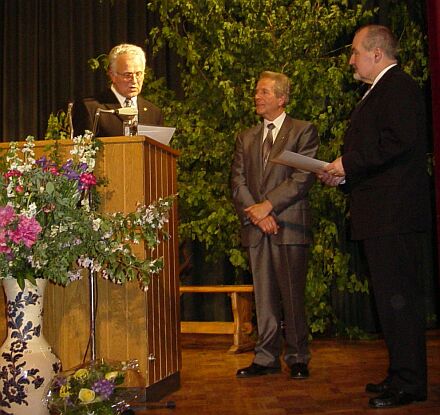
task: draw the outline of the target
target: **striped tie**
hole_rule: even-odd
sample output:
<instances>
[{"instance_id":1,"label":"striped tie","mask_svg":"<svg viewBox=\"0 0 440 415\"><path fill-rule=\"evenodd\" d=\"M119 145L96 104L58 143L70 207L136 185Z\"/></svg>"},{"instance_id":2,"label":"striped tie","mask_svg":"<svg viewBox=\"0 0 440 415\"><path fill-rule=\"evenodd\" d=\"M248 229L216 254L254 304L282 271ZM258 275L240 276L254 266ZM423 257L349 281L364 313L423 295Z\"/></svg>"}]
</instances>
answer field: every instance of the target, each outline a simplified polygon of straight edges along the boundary
<instances>
[{"instance_id":1,"label":"striped tie","mask_svg":"<svg viewBox=\"0 0 440 415\"><path fill-rule=\"evenodd\" d=\"M264 170L266 166L273 144L273 136L272 131L275 126L273 123L267 124L268 132L265 139L263 143L262 151L263 169Z\"/></svg>"}]
</instances>

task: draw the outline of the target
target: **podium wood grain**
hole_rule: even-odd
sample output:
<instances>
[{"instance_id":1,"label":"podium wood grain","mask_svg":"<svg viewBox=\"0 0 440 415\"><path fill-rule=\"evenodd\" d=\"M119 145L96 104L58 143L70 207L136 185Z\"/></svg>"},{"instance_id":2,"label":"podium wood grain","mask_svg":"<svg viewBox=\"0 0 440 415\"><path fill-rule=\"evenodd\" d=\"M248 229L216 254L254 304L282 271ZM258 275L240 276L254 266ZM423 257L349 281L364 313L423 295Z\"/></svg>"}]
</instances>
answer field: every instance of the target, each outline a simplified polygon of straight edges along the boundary
<instances>
[{"instance_id":1,"label":"podium wood grain","mask_svg":"<svg viewBox=\"0 0 440 415\"><path fill-rule=\"evenodd\" d=\"M178 386L181 363L179 318L177 212L177 201L175 201L167 228L171 238L161 243L152 256L164 257L164 269L159 275L153 277L147 291L143 292L136 281L119 286L97 277L96 346L96 356L114 360L139 359L142 380L131 386L147 387L147 396L149 386L163 384L165 388L154 388L160 396L171 391L166 389L167 379L173 379L168 384ZM97 160L97 175L108 179L108 186L100 190L102 209L107 212L121 211L126 213L135 209L137 203L149 203L161 197L177 193L176 166L177 152L147 137L112 137L101 139L103 145ZM46 293L45 301L44 334L66 369L76 366L90 359L90 354L85 355L89 338L90 328L89 285L88 276L65 287L49 284ZM36 155L43 154L48 141L36 141ZM59 143L66 158L72 142L62 139ZM134 247L138 256L150 255L142 245ZM5 324L0 324L0 338L6 337ZM2 144L0 148L5 148L8 144ZM3 293L0 300L4 302Z\"/></svg>"}]
</instances>

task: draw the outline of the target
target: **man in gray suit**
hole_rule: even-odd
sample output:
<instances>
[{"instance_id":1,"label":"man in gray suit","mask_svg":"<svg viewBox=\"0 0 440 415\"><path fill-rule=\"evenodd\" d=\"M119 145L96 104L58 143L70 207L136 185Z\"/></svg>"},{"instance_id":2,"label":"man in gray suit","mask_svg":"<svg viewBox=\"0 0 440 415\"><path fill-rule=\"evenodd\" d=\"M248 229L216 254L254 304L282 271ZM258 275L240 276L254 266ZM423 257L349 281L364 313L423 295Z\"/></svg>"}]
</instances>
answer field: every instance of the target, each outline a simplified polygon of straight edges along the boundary
<instances>
[{"instance_id":1,"label":"man in gray suit","mask_svg":"<svg viewBox=\"0 0 440 415\"><path fill-rule=\"evenodd\" d=\"M89 97L75 102L72 113L73 121L74 135L84 134L85 130L93 131L96 137L124 136L123 126L124 116L117 113L101 112L99 116L96 115L98 108L105 110L114 110L128 106L137 108L138 112L137 119L138 123L150 125L163 125L163 114L159 108L139 95L142 91L146 61L145 53L140 47L130 44L121 44L114 47L109 54L109 60L108 75L111 81L111 86L94 97Z\"/></svg>"},{"instance_id":2,"label":"man in gray suit","mask_svg":"<svg viewBox=\"0 0 440 415\"><path fill-rule=\"evenodd\" d=\"M305 311L304 297L307 267L308 248L311 240L309 204L306 196L314 181L314 175L288 166L273 163L269 160L284 150L288 150L315 158L318 146L317 130L311 123L291 118L284 111L289 99L290 81L284 74L266 71L262 73L256 87L255 96L256 112L264 121L238 135L232 169L232 190L235 207L242 224L241 238L243 246L248 249L251 270L253 278L259 339L255 348L255 356L252 365L238 370L237 377L244 378L280 372L281 367L280 356L284 342L284 359L290 370L290 376L296 380L308 377L308 364L310 357L308 346L308 332Z\"/></svg>"}]
</instances>

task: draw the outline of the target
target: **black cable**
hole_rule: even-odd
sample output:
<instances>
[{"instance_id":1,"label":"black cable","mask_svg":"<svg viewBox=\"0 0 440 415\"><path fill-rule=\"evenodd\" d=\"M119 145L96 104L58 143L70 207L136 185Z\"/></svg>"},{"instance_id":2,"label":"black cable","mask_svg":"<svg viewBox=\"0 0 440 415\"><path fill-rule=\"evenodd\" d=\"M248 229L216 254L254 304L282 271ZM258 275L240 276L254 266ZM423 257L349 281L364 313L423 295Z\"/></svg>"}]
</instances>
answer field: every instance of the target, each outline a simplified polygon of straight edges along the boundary
<instances>
[{"instance_id":1,"label":"black cable","mask_svg":"<svg viewBox=\"0 0 440 415\"><path fill-rule=\"evenodd\" d=\"M137 411L141 411L159 409L172 409L176 408L176 405L174 401L168 401L164 402L150 403L140 406L135 406L123 411L121 415L134 415Z\"/></svg>"}]
</instances>

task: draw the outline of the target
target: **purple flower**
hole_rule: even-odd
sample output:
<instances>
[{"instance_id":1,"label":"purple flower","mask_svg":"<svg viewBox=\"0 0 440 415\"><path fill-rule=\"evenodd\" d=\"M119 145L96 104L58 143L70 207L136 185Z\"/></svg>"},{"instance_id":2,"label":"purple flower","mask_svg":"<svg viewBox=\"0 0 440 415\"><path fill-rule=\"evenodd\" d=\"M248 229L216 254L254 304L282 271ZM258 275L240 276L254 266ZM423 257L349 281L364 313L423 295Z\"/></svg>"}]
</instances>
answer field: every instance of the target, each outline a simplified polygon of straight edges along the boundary
<instances>
[{"instance_id":1,"label":"purple flower","mask_svg":"<svg viewBox=\"0 0 440 415\"><path fill-rule=\"evenodd\" d=\"M74 170L73 165L73 161L71 160L69 160L65 163L64 163L62 167L63 175L67 177L68 179L73 180L78 180L79 178L79 173Z\"/></svg>"},{"instance_id":2,"label":"purple flower","mask_svg":"<svg viewBox=\"0 0 440 415\"><path fill-rule=\"evenodd\" d=\"M0 207L0 227L6 227L13 219L15 215L15 211L14 210L11 206L7 205L8 206L4 206Z\"/></svg>"},{"instance_id":3,"label":"purple flower","mask_svg":"<svg viewBox=\"0 0 440 415\"><path fill-rule=\"evenodd\" d=\"M36 162L35 163L42 168L45 169L49 166L49 161L46 156L42 156L40 159L36 160Z\"/></svg>"},{"instance_id":4,"label":"purple flower","mask_svg":"<svg viewBox=\"0 0 440 415\"><path fill-rule=\"evenodd\" d=\"M19 218L19 222L15 230L10 230L8 234L13 242L17 244L21 242L28 248L32 247L32 245L37 241L38 235L42 229L38 221L34 218L28 218L22 215Z\"/></svg>"},{"instance_id":5,"label":"purple flower","mask_svg":"<svg viewBox=\"0 0 440 415\"><path fill-rule=\"evenodd\" d=\"M88 167L87 163L81 162L80 164L79 162L78 168L81 172L85 172L86 171Z\"/></svg>"},{"instance_id":6,"label":"purple flower","mask_svg":"<svg viewBox=\"0 0 440 415\"><path fill-rule=\"evenodd\" d=\"M101 398L105 400L109 399L112 394L114 390L114 385L112 381L106 379L102 379L97 381L92 385L92 390L97 394L101 396Z\"/></svg>"}]
</instances>

